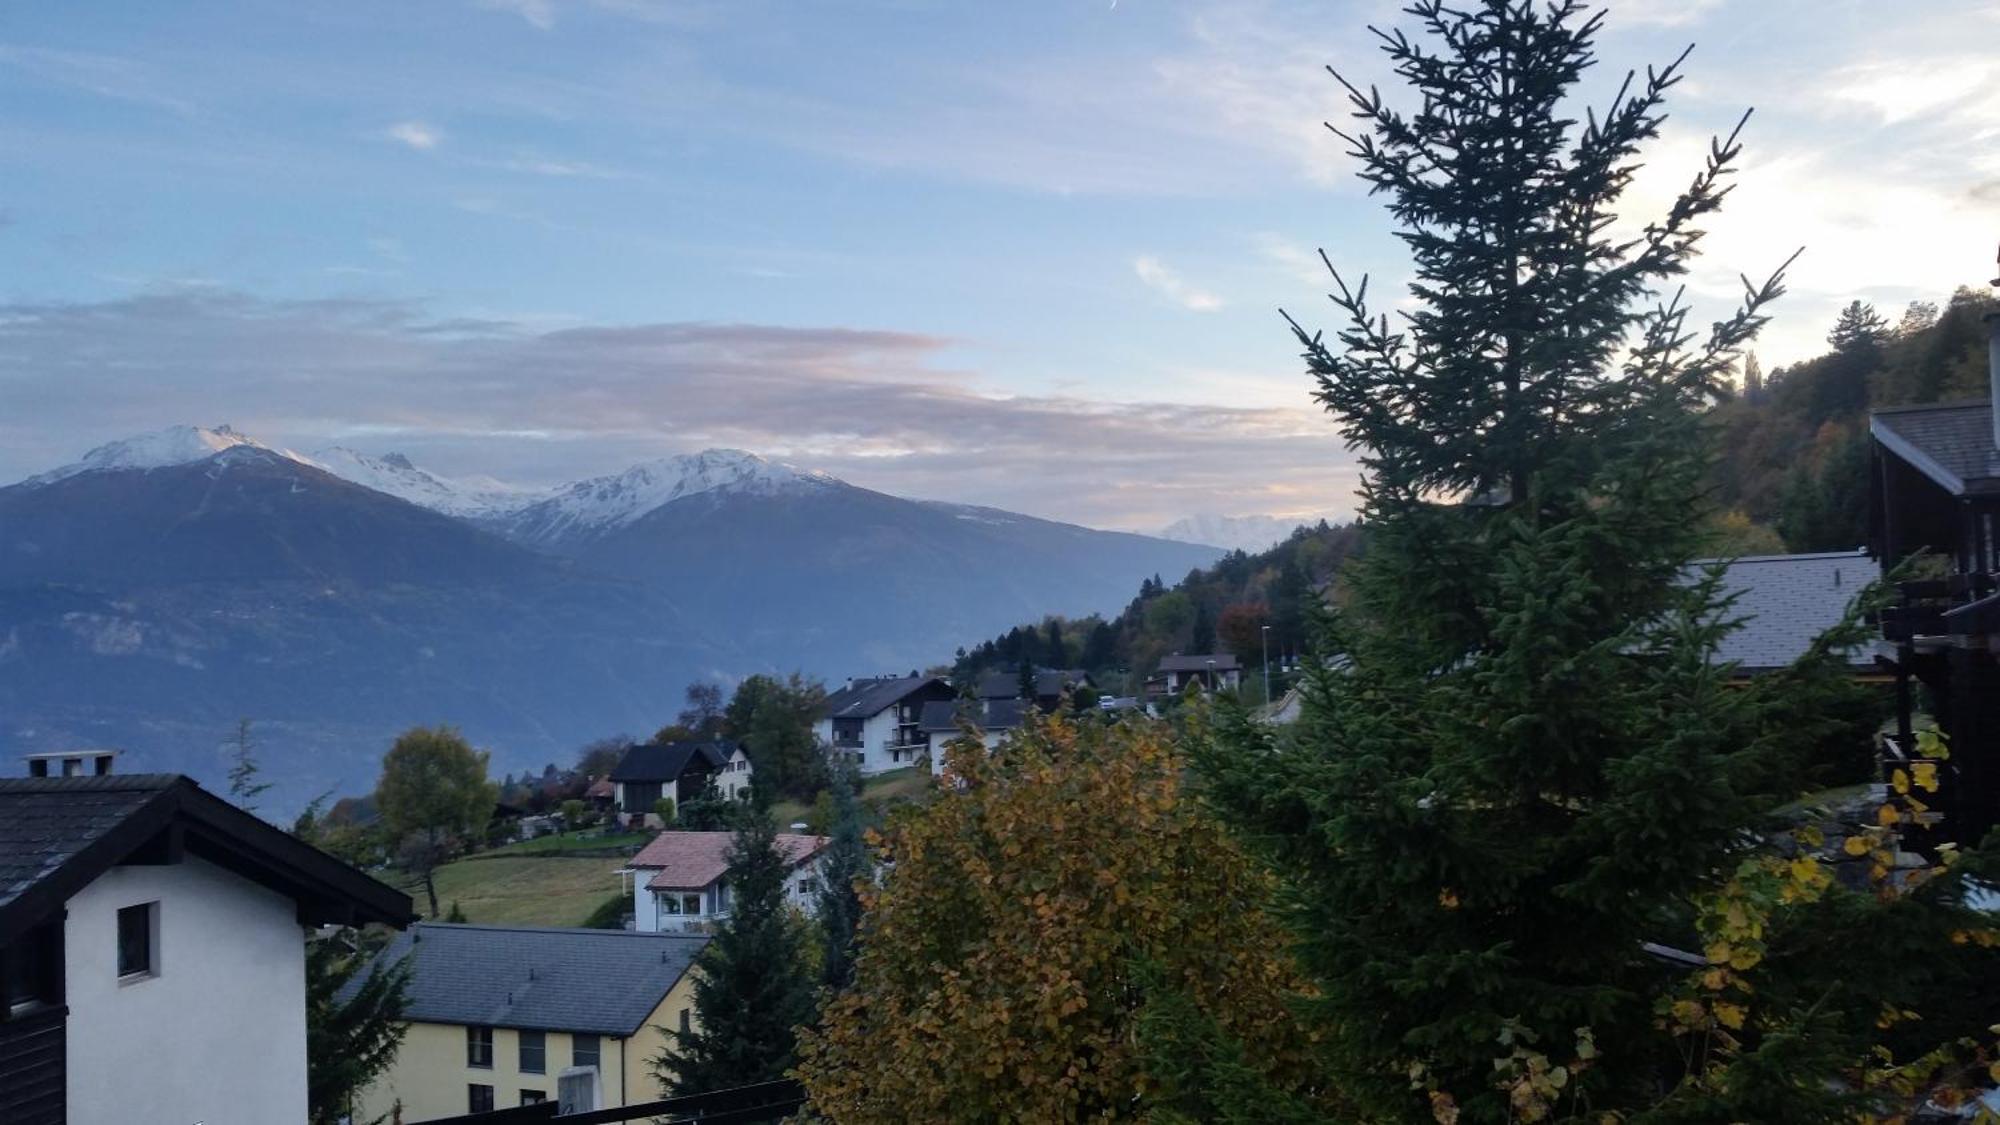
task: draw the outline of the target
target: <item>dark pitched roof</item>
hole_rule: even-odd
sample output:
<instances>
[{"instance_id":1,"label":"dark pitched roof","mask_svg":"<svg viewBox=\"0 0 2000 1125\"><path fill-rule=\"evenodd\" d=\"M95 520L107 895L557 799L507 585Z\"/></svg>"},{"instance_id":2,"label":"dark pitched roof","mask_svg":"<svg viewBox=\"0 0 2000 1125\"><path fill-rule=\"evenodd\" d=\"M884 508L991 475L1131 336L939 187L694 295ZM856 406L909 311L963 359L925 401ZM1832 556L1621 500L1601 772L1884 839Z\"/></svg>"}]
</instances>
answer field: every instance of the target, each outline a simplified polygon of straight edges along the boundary
<instances>
[{"instance_id":1,"label":"dark pitched roof","mask_svg":"<svg viewBox=\"0 0 2000 1125\"><path fill-rule=\"evenodd\" d=\"M411 927L380 954L378 964L408 959L410 973L408 1021L579 1032L628 1037L642 1029L648 1016L691 966L708 940L705 936L575 928L510 927L422 922ZM343 997L359 988L366 976L358 974L343 991Z\"/></svg>"},{"instance_id":2,"label":"dark pitched roof","mask_svg":"<svg viewBox=\"0 0 2000 1125\"><path fill-rule=\"evenodd\" d=\"M1161 659L1159 666L1160 672L1206 672L1212 660L1216 672L1226 672L1238 669L1238 662L1234 654L1217 653L1188 655L1174 654Z\"/></svg>"},{"instance_id":3,"label":"dark pitched roof","mask_svg":"<svg viewBox=\"0 0 2000 1125\"><path fill-rule=\"evenodd\" d=\"M1038 670L1035 674L1035 693L1038 698L1059 696L1067 688L1092 682L1082 670ZM982 676L977 683L976 694L983 699L1012 699L1018 696L1020 678L1018 673L993 672Z\"/></svg>"},{"instance_id":4,"label":"dark pitched roof","mask_svg":"<svg viewBox=\"0 0 2000 1125\"><path fill-rule=\"evenodd\" d=\"M1881 445L1955 495L2000 494L2000 450L1996 450L1991 403L1982 401L1950 404L1893 408L1872 412L1869 431Z\"/></svg>"},{"instance_id":5,"label":"dark pitched roof","mask_svg":"<svg viewBox=\"0 0 2000 1125\"><path fill-rule=\"evenodd\" d=\"M186 852L294 898L306 922L381 922L401 927L414 917L408 897L206 791L181 775L109 775L81 777L0 779L0 946L45 918L106 870L140 856L169 863Z\"/></svg>"},{"instance_id":6,"label":"dark pitched roof","mask_svg":"<svg viewBox=\"0 0 2000 1125\"><path fill-rule=\"evenodd\" d=\"M1022 725L1031 701L1011 699L988 699L975 702L952 700L927 702L921 710L920 729L923 733L948 733L957 731L961 710L981 731L996 731L1016 729Z\"/></svg>"},{"instance_id":7,"label":"dark pitched roof","mask_svg":"<svg viewBox=\"0 0 2000 1125\"><path fill-rule=\"evenodd\" d=\"M737 748L734 742L726 739L706 742L683 741L665 744L646 743L629 747L609 776L611 782L661 782L678 780L690 763L698 757L704 760L709 768L718 768L725 764Z\"/></svg>"},{"instance_id":8,"label":"dark pitched roof","mask_svg":"<svg viewBox=\"0 0 2000 1125\"><path fill-rule=\"evenodd\" d=\"M938 677L881 677L857 679L829 695L822 709L822 717L847 718L867 718L878 713L931 684L944 685L948 691L950 686Z\"/></svg>"},{"instance_id":9,"label":"dark pitched roof","mask_svg":"<svg viewBox=\"0 0 2000 1125\"><path fill-rule=\"evenodd\" d=\"M1879 565L1862 551L1788 555L1750 556L1727 561L1722 591L1738 596L1729 615L1746 620L1721 641L1716 659L1737 664L1742 672L1767 671L1787 666L1804 653L1813 639L1840 620L1852 599L1880 575ZM1847 654L1850 664L1867 665L1873 660L1863 646ZM1712 565L1713 559L1694 563L1690 571Z\"/></svg>"}]
</instances>

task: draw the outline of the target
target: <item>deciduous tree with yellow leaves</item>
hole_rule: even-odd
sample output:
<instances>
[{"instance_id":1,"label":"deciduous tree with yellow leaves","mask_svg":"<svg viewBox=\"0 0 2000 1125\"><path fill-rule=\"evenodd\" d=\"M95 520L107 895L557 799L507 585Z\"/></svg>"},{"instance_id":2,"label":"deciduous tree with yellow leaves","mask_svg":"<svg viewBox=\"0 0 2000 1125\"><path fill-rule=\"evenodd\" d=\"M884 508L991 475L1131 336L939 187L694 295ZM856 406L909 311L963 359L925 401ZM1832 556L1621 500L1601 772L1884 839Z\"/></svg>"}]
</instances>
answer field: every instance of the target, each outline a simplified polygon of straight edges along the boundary
<instances>
[{"instance_id":1,"label":"deciduous tree with yellow leaves","mask_svg":"<svg viewBox=\"0 0 2000 1125\"><path fill-rule=\"evenodd\" d=\"M947 749L946 790L931 805L891 825L882 846L894 870L868 899L854 984L823 1007L821 1027L802 1036L800 1072L818 1114L836 1123L1132 1120L1150 1117L1174 1096L1150 1069L1139 1026L1154 997L1191 1007L1226 1034L1238 1064L1292 1088L1310 1088L1309 1047L1288 1010L1301 985L1284 955L1285 936L1261 908L1271 886L1183 789L1184 763L1164 726L1055 718L1035 721L995 755L963 738Z\"/></svg>"}]
</instances>

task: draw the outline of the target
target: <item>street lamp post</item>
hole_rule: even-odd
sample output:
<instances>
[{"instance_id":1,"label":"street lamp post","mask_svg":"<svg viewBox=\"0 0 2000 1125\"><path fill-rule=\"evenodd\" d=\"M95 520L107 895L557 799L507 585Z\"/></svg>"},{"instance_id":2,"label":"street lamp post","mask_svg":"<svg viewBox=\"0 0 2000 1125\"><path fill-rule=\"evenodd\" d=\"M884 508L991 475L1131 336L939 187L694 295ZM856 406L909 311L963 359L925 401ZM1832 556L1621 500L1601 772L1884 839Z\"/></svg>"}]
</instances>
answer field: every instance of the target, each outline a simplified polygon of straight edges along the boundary
<instances>
[{"instance_id":1,"label":"street lamp post","mask_svg":"<svg viewBox=\"0 0 2000 1125\"><path fill-rule=\"evenodd\" d=\"M1260 630L1260 638L1262 646L1262 653L1264 692L1266 709L1270 706L1271 702L1270 672L1268 658L1268 636L1271 626L1263 625Z\"/></svg>"}]
</instances>

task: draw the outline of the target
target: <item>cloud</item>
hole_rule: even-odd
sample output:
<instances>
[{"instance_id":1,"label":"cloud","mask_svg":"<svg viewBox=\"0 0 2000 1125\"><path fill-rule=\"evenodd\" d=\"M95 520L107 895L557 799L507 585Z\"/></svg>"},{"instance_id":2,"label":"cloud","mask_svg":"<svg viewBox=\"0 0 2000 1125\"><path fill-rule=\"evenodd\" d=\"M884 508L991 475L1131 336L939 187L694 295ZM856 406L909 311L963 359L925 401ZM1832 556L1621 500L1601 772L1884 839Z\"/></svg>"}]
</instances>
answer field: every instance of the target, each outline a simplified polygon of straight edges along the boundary
<instances>
[{"instance_id":1,"label":"cloud","mask_svg":"<svg viewBox=\"0 0 2000 1125\"><path fill-rule=\"evenodd\" d=\"M482 8L513 13L540 30L551 30L555 23L555 10L551 0L477 0L477 5Z\"/></svg>"},{"instance_id":2,"label":"cloud","mask_svg":"<svg viewBox=\"0 0 2000 1125\"><path fill-rule=\"evenodd\" d=\"M409 120L394 124L384 131L384 137L420 151L434 150L443 140L443 132L436 127L421 121Z\"/></svg>"},{"instance_id":3,"label":"cloud","mask_svg":"<svg viewBox=\"0 0 2000 1125\"><path fill-rule=\"evenodd\" d=\"M1223 301L1217 296L1188 284L1175 272L1155 257L1146 255L1133 260L1134 272L1143 283L1186 309L1203 312L1214 311L1223 307Z\"/></svg>"},{"instance_id":4,"label":"cloud","mask_svg":"<svg viewBox=\"0 0 2000 1125\"><path fill-rule=\"evenodd\" d=\"M51 83L72 88L105 98L164 109L184 117L195 113L194 105L183 97L165 90L141 63L111 55L20 45L0 44L0 62Z\"/></svg>"},{"instance_id":5,"label":"cloud","mask_svg":"<svg viewBox=\"0 0 2000 1125\"><path fill-rule=\"evenodd\" d=\"M400 451L446 472L550 483L618 470L638 460L713 446L740 447L802 463L890 493L984 504L1102 526L1153 528L1195 511L1350 511L1356 474L1334 428L1310 403L1302 381L1294 406L1227 406L991 392L979 375L943 364L965 344L917 332L714 323L607 325L544 330L512 320L435 320L409 302L351 299L281 302L204 289L91 304L0 304L0 479L13 480L70 460L99 442L187 420L227 421L266 440L305 450L339 442L376 452Z\"/></svg>"}]
</instances>

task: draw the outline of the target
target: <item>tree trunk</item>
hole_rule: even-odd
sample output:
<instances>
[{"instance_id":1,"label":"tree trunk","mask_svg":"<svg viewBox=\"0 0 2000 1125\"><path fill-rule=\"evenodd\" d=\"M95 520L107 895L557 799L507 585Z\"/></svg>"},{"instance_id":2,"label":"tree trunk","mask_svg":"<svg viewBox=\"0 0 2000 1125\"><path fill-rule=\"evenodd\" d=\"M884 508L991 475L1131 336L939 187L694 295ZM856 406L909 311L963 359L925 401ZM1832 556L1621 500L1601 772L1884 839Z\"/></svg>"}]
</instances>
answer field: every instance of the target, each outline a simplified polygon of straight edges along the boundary
<instances>
[{"instance_id":1,"label":"tree trunk","mask_svg":"<svg viewBox=\"0 0 2000 1125\"><path fill-rule=\"evenodd\" d=\"M437 895L434 880L434 867L426 866L423 877L424 886L429 902L429 916L433 921L440 917Z\"/></svg>"}]
</instances>

